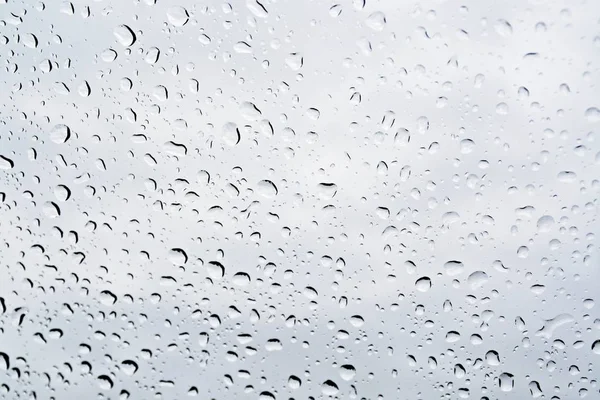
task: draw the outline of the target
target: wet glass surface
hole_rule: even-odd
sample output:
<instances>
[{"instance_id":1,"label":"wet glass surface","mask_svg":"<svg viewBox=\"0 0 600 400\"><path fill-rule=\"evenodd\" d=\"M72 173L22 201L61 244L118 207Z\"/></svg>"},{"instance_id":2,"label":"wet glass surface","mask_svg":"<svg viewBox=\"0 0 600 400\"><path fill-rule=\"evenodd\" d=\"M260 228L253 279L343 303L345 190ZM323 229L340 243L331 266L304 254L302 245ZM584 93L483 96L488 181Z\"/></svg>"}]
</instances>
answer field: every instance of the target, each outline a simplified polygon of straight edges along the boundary
<instances>
[{"instance_id":1,"label":"wet glass surface","mask_svg":"<svg viewBox=\"0 0 600 400\"><path fill-rule=\"evenodd\" d=\"M598 253L600 173L600 3L595 1L441 1L353 0L323 1L261 0L217 1L153 0L43 1L1 0L0 19L0 397L7 399L237 399L260 400L319 399L600 399L600 316L598 309L600 266Z\"/></svg>"}]
</instances>

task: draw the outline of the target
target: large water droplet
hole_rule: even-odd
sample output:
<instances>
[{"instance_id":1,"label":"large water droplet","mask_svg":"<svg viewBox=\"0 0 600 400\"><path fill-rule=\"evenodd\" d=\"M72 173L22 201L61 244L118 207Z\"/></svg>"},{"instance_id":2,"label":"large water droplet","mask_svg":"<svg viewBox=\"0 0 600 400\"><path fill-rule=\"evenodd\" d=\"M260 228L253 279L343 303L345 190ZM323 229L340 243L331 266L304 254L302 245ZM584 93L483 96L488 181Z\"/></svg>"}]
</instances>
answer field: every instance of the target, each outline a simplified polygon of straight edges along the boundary
<instances>
[{"instance_id":1,"label":"large water droplet","mask_svg":"<svg viewBox=\"0 0 600 400\"><path fill-rule=\"evenodd\" d=\"M129 26L125 25L118 25L113 31L113 33L119 43L123 46L128 47L134 44L136 40L136 36Z\"/></svg>"},{"instance_id":2,"label":"large water droplet","mask_svg":"<svg viewBox=\"0 0 600 400\"><path fill-rule=\"evenodd\" d=\"M167 18L170 23L175 26L178 27L184 26L188 21L189 17L188 11L184 7L178 6L172 6L167 11Z\"/></svg>"}]
</instances>

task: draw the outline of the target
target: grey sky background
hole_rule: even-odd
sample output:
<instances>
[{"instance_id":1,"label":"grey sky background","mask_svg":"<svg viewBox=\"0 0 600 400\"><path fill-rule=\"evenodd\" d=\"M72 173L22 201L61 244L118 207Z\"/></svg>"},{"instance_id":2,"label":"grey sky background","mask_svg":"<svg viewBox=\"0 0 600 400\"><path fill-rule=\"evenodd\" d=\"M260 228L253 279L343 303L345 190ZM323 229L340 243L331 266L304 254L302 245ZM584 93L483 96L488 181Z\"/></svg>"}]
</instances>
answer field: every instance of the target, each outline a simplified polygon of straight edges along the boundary
<instances>
[{"instance_id":1,"label":"grey sky background","mask_svg":"<svg viewBox=\"0 0 600 400\"><path fill-rule=\"evenodd\" d=\"M600 274L597 251L599 171L598 120L599 5L593 1L427 2L359 1L263 1L264 13L254 1L225 3L156 1L34 3L11 1L0 5L2 50L0 155L5 158L1 172L2 297L7 310L0 317L0 350L10 362L0 373L5 398L118 398L125 389L132 399L186 399L192 386L202 399L338 398L377 399L490 398L600 398L596 380L600 333L597 299ZM135 33L135 43L126 48L113 33L123 23ZM51 133L59 123L69 126L70 138L62 144ZM514 375L513 390L501 391L500 376ZM462 261L463 269L452 276L445 266L448 261ZM133 360L140 368L130 377L123 360ZM347 381L342 365L352 365L357 373ZM289 386L291 374L303 381L297 390ZM327 380L335 381L337 392L322 389ZM114 384L108 389L98 377L106 375ZM489 352L497 351L500 362L494 364ZM432 287L415 283L426 276Z\"/></svg>"}]
</instances>

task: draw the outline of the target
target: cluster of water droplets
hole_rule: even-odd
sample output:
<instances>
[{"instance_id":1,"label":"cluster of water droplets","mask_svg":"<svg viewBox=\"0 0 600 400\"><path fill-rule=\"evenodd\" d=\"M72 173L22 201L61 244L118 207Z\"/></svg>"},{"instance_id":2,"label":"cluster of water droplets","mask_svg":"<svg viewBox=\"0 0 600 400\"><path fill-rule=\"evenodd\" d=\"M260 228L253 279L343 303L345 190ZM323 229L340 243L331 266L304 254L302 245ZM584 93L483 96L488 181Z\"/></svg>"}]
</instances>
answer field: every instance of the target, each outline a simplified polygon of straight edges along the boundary
<instances>
[{"instance_id":1,"label":"cluster of water droplets","mask_svg":"<svg viewBox=\"0 0 600 400\"><path fill-rule=\"evenodd\" d=\"M558 400L600 396L600 316L595 305L600 268L597 246L600 183L599 6L595 2L487 1L465 5L449 2L243 0L238 2L143 0L68 2L0 0L1 113L0 120L0 397L10 399L131 398L274 399L471 399L536 398Z\"/></svg>"}]
</instances>

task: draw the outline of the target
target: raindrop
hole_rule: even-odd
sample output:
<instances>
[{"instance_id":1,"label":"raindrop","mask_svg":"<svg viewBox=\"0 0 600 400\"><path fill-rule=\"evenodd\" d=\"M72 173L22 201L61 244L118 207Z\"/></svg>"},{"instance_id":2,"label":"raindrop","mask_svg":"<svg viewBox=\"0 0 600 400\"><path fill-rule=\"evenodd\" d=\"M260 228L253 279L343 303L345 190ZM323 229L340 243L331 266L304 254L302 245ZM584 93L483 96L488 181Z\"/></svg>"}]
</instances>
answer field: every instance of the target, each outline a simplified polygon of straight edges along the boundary
<instances>
[{"instance_id":1,"label":"raindrop","mask_svg":"<svg viewBox=\"0 0 600 400\"><path fill-rule=\"evenodd\" d=\"M187 263L188 259L187 253L182 249L180 248L171 248L173 249L169 250L168 257L171 262L175 265L183 265Z\"/></svg>"},{"instance_id":2,"label":"raindrop","mask_svg":"<svg viewBox=\"0 0 600 400\"><path fill-rule=\"evenodd\" d=\"M371 13L367 18L366 21L366 25L371 29L375 31L382 31L387 23L385 14L379 11Z\"/></svg>"},{"instance_id":3,"label":"raindrop","mask_svg":"<svg viewBox=\"0 0 600 400\"><path fill-rule=\"evenodd\" d=\"M1 155L0 156L0 169L5 170L11 169L14 168L14 162L9 158L5 156Z\"/></svg>"},{"instance_id":4,"label":"raindrop","mask_svg":"<svg viewBox=\"0 0 600 400\"><path fill-rule=\"evenodd\" d=\"M327 396L334 396L338 393L339 389L336 383L331 380L327 380L322 383L321 388L322 394L326 395Z\"/></svg>"},{"instance_id":5,"label":"raindrop","mask_svg":"<svg viewBox=\"0 0 600 400\"><path fill-rule=\"evenodd\" d=\"M423 277L418 279L415 283L415 288L420 292L428 292L432 285L429 277Z\"/></svg>"},{"instance_id":6,"label":"raindrop","mask_svg":"<svg viewBox=\"0 0 600 400\"><path fill-rule=\"evenodd\" d=\"M119 43L123 46L128 47L134 44L136 40L136 36L129 26L125 25L118 25L113 31L113 33Z\"/></svg>"},{"instance_id":7,"label":"raindrop","mask_svg":"<svg viewBox=\"0 0 600 400\"><path fill-rule=\"evenodd\" d=\"M177 27L182 27L187 23L189 19L189 15L187 11L184 7L178 6L172 6L167 11L167 18L169 22L173 25Z\"/></svg>"},{"instance_id":8,"label":"raindrop","mask_svg":"<svg viewBox=\"0 0 600 400\"><path fill-rule=\"evenodd\" d=\"M506 392L512 391L514 387L514 377L512 374L508 373L505 372L500 375L498 379L499 381L499 386L501 391Z\"/></svg>"},{"instance_id":9,"label":"raindrop","mask_svg":"<svg viewBox=\"0 0 600 400\"><path fill-rule=\"evenodd\" d=\"M62 124L58 124L53 127L50 132L50 139L55 143L59 144L66 143L70 139L71 135L70 128L66 125Z\"/></svg>"},{"instance_id":10,"label":"raindrop","mask_svg":"<svg viewBox=\"0 0 600 400\"><path fill-rule=\"evenodd\" d=\"M260 180L257 185L257 189L258 193L264 197L268 198L272 198L278 194L278 190L276 186L272 181L268 180Z\"/></svg>"}]
</instances>

